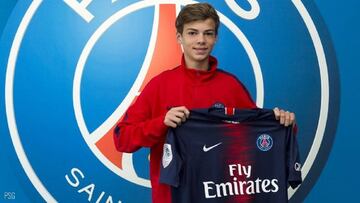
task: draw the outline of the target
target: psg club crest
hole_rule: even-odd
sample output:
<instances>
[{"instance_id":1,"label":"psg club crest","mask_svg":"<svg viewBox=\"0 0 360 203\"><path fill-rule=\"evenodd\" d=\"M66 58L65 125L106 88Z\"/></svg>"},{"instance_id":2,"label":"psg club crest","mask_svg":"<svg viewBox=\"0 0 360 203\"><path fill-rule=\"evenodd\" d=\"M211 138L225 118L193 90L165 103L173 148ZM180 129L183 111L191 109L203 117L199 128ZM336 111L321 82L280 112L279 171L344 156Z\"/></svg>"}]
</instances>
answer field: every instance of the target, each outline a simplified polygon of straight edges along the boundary
<instances>
[{"instance_id":1,"label":"psg club crest","mask_svg":"<svg viewBox=\"0 0 360 203\"><path fill-rule=\"evenodd\" d=\"M151 1L121 0L65 0L61 1L25 0L17 3L1 36L0 57L2 79L1 96L0 147L14 158L15 171L21 171L25 175L16 177L20 185L28 185L35 191L29 199L42 199L48 202L150 202L151 188L149 178L149 151L146 147L133 154L116 152L111 133L115 125L151 78L163 71L178 66L183 51L176 41L174 21L182 6L196 1L155 0ZM299 135L298 141L303 162L301 169L305 180L296 190L288 189L290 200L301 202L315 183L323 167L330 150L337 124L339 103L339 88L337 64L329 35L315 4L311 0L241 1L228 0L222 1L209 0L219 13L221 22L217 44L212 54L218 58L220 68L237 76L248 89L258 107L272 108L276 106L296 112ZM273 139L265 134L258 137L257 146L264 151L271 150ZM171 159L167 154L164 167ZM323 139L328 143L323 145Z\"/></svg>"},{"instance_id":2,"label":"psg club crest","mask_svg":"<svg viewBox=\"0 0 360 203\"><path fill-rule=\"evenodd\" d=\"M259 150L260 149L262 151L268 151L272 148L273 144L273 140L271 136L267 134L263 134L259 136L256 143Z\"/></svg>"}]
</instances>

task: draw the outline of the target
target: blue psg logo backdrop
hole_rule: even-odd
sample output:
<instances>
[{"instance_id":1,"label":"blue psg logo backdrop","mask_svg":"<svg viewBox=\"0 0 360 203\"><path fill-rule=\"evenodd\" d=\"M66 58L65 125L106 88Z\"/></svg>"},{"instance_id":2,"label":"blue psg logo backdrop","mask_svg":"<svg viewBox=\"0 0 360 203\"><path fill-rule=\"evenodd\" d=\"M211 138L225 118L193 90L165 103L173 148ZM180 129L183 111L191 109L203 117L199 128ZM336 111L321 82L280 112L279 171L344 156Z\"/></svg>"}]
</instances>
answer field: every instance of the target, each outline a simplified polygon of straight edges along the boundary
<instances>
[{"instance_id":1,"label":"blue psg logo backdrop","mask_svg":"<svg viewBox=\"0 0 360 203\"><path fill-rule=\"evenodd\" d=\"M65 0L61 1L47 1L36 0L18 2L1 37L2 96L1 115L2 140L8 139L11 145L0 146L15 152L23 170L33 187L44 200L66 202L146 202L150 202L149 163L148 149L143 149L133 154L117 153L112 142L111 130L148 81L154 76L164 70L175 67L180 62L181 48L176 42L174 23L176 15L181 7L195 1L134 1L130 0L86 1ZM213 53L218 59L220 68L235 74L246 86L259 107L272 108L276 106L296 112L299 129L298 139L303 165L302 170L304 182L297 190L289 189L289 196L293 202L303 200L316 181L326 160L333 141L338 119L338 72L330 38L313 2L306 0L249 1L208 1L215 6L221 18L221 23L218 42ZM17 177L19 182L28 181Z\"/></svg>"}]
</instances>

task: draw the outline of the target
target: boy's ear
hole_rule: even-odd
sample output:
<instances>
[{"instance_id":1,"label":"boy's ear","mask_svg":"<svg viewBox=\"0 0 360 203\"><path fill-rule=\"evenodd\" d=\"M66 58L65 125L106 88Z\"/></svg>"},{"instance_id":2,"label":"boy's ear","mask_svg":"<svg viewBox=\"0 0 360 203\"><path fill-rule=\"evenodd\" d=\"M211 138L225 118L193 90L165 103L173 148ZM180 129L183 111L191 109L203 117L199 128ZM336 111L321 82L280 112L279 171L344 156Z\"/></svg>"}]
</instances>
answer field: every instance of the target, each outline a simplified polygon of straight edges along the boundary
<instances>
[{"instance_id":1,"label":"boy's ear","mask_svg":"<svg viewBox=\"0 0 360 203\"><path fill-rule=\"evenodd\" d=\"M177 42L180 44L182 44L182 37L180 33L178 31L176 34Z\"/></svg>"}]
</instances>

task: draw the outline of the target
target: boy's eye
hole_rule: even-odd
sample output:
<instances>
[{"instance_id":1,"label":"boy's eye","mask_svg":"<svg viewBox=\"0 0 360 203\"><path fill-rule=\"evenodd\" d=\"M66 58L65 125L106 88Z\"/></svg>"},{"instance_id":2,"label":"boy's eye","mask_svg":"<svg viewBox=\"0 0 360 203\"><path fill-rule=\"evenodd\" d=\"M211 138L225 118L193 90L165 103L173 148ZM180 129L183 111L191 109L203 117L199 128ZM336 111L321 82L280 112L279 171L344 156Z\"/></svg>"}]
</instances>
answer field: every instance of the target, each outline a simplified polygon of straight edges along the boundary
<instances>
[{"instance_id":1,"label":"boy's eye","mask_svg":"<svg viewBox=\"0 0 360 203\"><path fill-rule=\"evenodd\" d=\"M206 32L205 35L209 36L213 36L214 34L214 32Z\"/></svg>"},{"instance_id":2,"label":"boy's eye","mask_svg":"<svg viewBox=\"0 0 360 203\"><path fill-rule=\"evenodd\" d=\"M197 33L192 31L187 33L190 35L196 35Z\"/></svg>"}]
</instances>

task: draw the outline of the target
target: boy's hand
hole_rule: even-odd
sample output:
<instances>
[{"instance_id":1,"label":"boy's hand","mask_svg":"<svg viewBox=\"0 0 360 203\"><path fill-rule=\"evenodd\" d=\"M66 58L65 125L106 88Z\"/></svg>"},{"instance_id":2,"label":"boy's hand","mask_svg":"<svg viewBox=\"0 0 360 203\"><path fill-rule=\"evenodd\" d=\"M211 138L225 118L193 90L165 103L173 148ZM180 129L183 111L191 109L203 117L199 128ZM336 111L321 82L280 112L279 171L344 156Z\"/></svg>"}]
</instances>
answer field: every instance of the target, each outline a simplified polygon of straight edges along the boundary
<instances>
[{"instance_id":1,"label":"boy's hand","mask_svg":"<svg viewBox=\"0 0 360 203\"><path fill-rule=\"evenodd\" d=\"M169 110L166 114L164 120L164 124L169 127L176 128L176 127L181 125L181 123L186 121L190 114L190 112L185 106L181 106L179 107L174 107Z\"/></svg>"},{"instance_id":2,"label":"boy's hand","mask_svg":"<svg viewBox=\"0 0 360 203\"><path fill-rule=\"evenodd\" d=\"M291 125L295 123L295 114L291 112L287 111L282 110L284 109L280 109L277 107L273 109L275 116L276 120L280 120L280 124L281 124L287 127L287 126Z\"/></svg>"}]
</instances>

